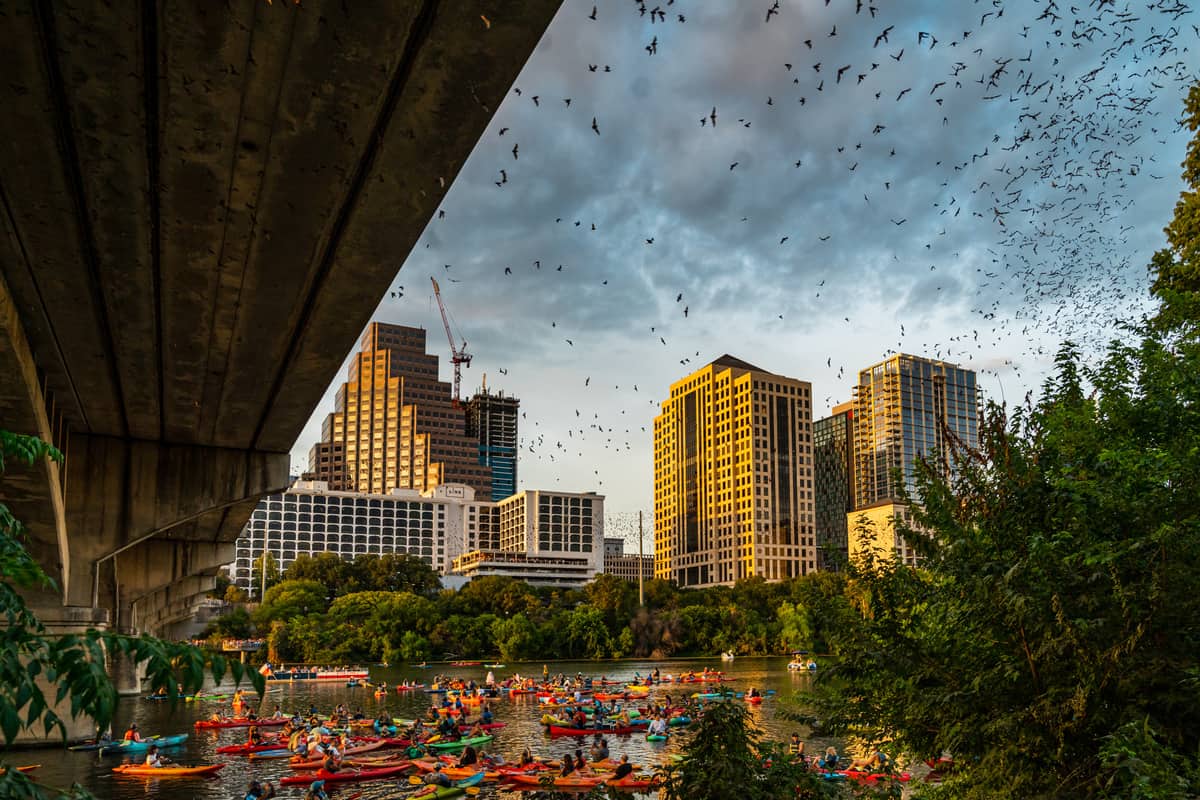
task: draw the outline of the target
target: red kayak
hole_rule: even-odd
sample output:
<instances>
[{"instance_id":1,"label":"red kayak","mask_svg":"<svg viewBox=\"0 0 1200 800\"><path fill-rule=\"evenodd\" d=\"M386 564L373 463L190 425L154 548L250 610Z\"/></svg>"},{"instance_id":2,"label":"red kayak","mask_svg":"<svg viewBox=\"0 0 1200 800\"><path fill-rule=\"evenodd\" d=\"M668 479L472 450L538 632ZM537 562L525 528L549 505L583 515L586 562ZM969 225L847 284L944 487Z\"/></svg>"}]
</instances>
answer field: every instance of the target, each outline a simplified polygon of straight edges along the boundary
<instances>
[{"instance_id":1,"label":"red kayak","mask_svg":"<svg viewBox=\"0 0 1200 800\"><path fill-rule=\"evenodd\" d=\"M288 719L252 719L236 718L224 718L220 721L208 720L199 720L194 723L195 729L215 729L261 727L273 727L287 725Z\"/></svg>"},{"instance_id":2,"label":"red kayak","mask_svg":"<svg viewBox=\"0 0 1200 800\"><path fill-rule=\"evenodd\" d=\"M575 728L549 725L549 732L551 736L589 736L597 734L610 735L628 735L645 732L646 728L642 726L636 726L605 728Z\"/></svg>"},{"instance_id":3,"label":"red kayak","mask_svg":"<svg viewBox=\"0 0 1200 800\"><path fill-rule=\"evenodd\" d=\"M855 782L872 785L879 783L899 782L904 783L911 780L911 776L908 772L902 773L879 773L856 770L841 770L837 773L843 775L848 779Z\"/></svg>"},{"instance_id":4,"label":"red kayak","mask_svg":"<svg viewBox=\"0 0 1200 800\"><path fill-rule=\"evenodd\" d=\"M410 761L394 766L373 769L351 770L341 770L337 772L328 772L322 768L314 774L288 776L284 776L279 781L281 785L305 785L319 779L328 783L339 782L354 782L378 780L401 776L410 768Z\"/></svg>"},{"instance_id":5,"label":"red kayak","mask_svg":"<svg viewBox=\"0 0 1200 800\"><path fill-rule=\"evenodd\" d=\"M247 754L266 751L275 749L286 748L288 742L277 740L272 742L255 745L251 744L240 744L223 746L216 749L217 754Z\"/></svg>"}]
</instances>

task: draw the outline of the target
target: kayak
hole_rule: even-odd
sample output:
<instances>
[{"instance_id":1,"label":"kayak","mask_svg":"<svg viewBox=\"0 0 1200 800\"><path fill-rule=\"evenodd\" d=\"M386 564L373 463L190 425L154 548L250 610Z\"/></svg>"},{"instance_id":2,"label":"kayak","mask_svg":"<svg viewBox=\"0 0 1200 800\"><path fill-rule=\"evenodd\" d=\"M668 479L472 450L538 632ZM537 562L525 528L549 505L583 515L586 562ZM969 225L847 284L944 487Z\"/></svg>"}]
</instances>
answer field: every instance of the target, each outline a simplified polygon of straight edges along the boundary
<instances>
[{"instance_id":1,"label":"kayak","mask_svg":"<svg viewBox=\"0 0 1200 800\"><path fill-rule=\"evenodd\" d=\"M218 721L210 720L199 720L194 723L195 729L215 729L282 726L288 723L287 719L252 719L238 717L222 718Z\"/></svg>"},{"instance_id":2,"label":"kayak","mask_svg":"<svg viewBox=\"0 0 1200 800\"><path fill-rule=\"evenodd\" d=\"M181 744L188 739L189 734L177 734L177 735L149 737L140 741L133 741L127 740L117 741L99 748L102 755L115 754L130 752L145 752L152 744L161 747L167 747Z\"/></svg>"},{"instance_id":3,"label":"kayak","mask_svg":"<svg viewBox=\"0 0 1200 800\"><path fill-rule=\"evenodd\" d=\"M464 748L468 745L475 746L485 744L492 741L494 737L490 735L477 737L453 741L431 743L426 745L429 749L441 751L452 752L460 750Z\"/></svg>"},{"instance_id":4,"label":"kayak","mask_svg":"<svg viewBox=\"0 0 1200 800\"><path fill-rule=\"evenodd\" d=\"M255 745L247 743L241 744L221 746L216 749L216 753L221 754L246 754L257 753L277 749L285 742L277 741L273 741Z\"/></svg>"},{"instance_id":5,"label":"kayak","mask_svg":"<svg viewBox=\"0 0 1200 800\"><path fill-rule=\"evenodd\" d=\"M273 749L255 752L248 754L248 760L265 760L272 759L289 758L294 756L293 751L285 748L280 749Z\"/></svg>"},{"instance_id":6,"label":"kayak","mask_svg":"<svg viewBox=\"0 0 1200 800\"><path fill-rule=\"evenodd\" d=\"M648 734L646 737L646 741L651 742L664 742L668 740L668 736L664 735L656 734Z\"/></svg>"},{"instance_id":7,"label":"kayak","mask_svg":"<svg viewBox=\"0 0 1200 800\"><path fill-rule=\"evenodd\" d=\"M317 771L314 779L313 774L283 776L279 781L281 785L305 785L317 780L323 780L328 783L341 782L356 782L378 780L401 776L409 769L409 761L393 766L372 769L350 770L343 770L336 772L329 772L323 769Z\"/></svg>"},{"instance_id":8,"label":"kayak","mask_svg":"<svg viewBox=\"0 0 1200 800\"><path fill-rule=\"evenodd\" d=\"M440 800L443 798L457 797L465 793L465 789L461 787L443 787L432 785L428 785L409 796L410 800Z\"/></svg>"},{"instance_id":9,"label":"kayak","mask_svg":"<svg viewBox=\"0 0 1200 800\"><path fill-rule=\"evenodd\" d=\"M605 781L602 777L589 777L572 775L565 777L557 777L552 780L552 786L566 788L589 788L599 785ZM543 777L539 775L516 774L508 776L508 780L520 785L531 786L537 786L542 785Z\"/></svg>"},{"instance_id":10,"label":"kayak","mask_svg":"<svg viewBox=\"0 0 1200 800\"><path fill-rule=\"evenodd\" d=\"M908 772L902 773L888 773L884 772L880 773L857 770L844 770L837 772L848 780L871 785L879 783L899 782L904 783L911 780L911 776Z\"/></svg>"},{"instance_id":11,"label":"kayak","mask_svg":"<svg viewBox=\"0 0 1200 800\"><path fill-rule=\"evenodd\" d=\"M211 775L224 768L225 764L189 767L178 766L152 767L141 764L130 764L113 767L113 774L141 776L168 777L183 777Z\"/></svg>"},{"instance_id":12,"label":"kayak","mask_svg":"<svg viewBox=\"0 0 1200 800\"><path fill-rule=\"evenodd\" d=\"M485 780L491 781L498 780L503 774L498 771L487 769L484 764L459 767L443 765L442 773L453 780L458 781L458 785L467 785L460 781L470 780L474 783L481 782ZM424 773L432 772L438 762L415 760L411 763L420 771Z\"/></svg>"},{"instance_id":13,"label":"kayak","mask_svg":"<svg viewBox=\"0 0 1200 800\"><path fill-rule=\"evenodd\" d=\"M760 696L756 696L754 697L750 697L745 699L747 703L757 705L763 703L763 698Z\"/></svg>"},{"instance_id":14,"label":"kayak","mask_svg":"<svg viewBox=\"0 0 1200 800\"><path fill-rule=\"evenodd\" d=\"M658 782L656 778L652 776L637 776L631 775L619 780L615 779L608 779L605 783L606 786L622 789L626 789L638 791L644 791L653 788Z\"/></svg>"},{"instance_id":15,"label":"kayak","mask_svg":"<svg viewBox=\"0 0 1200 800\"><path fill-rule=\"evenodd\" d=\"M383 739L365 744L349 747L342 753L342 757L345 758L360 754L374 751L382 748L385 743ZM311 763L311 759L303 756L293 755L290 763L295 767L303 769L306 763ZM323 763L323 755L319 763Z\"/></svg>"},{"instance_id":16,"label":"kayak","mask_svg":"<svg viewBox=\"0 0 1200 800\"><path fill-rule=\"evenodd\" d=\"M596 734L613 735L628 735L644 731L644 727L640 726L615 727L607 728L576 728L548 725L550 736L588 736Z\"/></svg>"},{"instance_id":17,"label":"kayak","mask_svg":"<svg viewBox=\"0 0 1200 800\"><path fill-rule=\"evenodd\" d=\"M26 773L40 768L41 764L36 764L30 765L19 766L15 768L17 772ZM6 768L0 768L0 776L6 775Z\"/></svg>"}]
</instances>

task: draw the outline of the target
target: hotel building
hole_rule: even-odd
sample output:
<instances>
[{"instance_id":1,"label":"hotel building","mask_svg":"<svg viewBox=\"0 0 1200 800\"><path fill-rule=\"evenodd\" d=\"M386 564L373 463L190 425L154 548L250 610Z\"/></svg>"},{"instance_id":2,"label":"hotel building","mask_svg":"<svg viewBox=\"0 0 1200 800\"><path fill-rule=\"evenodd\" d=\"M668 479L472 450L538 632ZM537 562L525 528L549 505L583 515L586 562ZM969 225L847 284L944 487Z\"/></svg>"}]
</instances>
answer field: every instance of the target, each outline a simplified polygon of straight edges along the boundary
<instances>
[{"instance_id":1,"label":"hotel building","mask_svg":"<svg viewBox=\"0 0 1200 800\"><path fill-rule=\"evenodd\" d=\"M805 574L816 569L814 521L811 389L810 383L770 373L727 354L672 385L654 425L655 512L654 517L654 576L675 581L681 588L727 584L756 575L772 581Z\"/></svg>"},{"instance_id":2,"label":"hotel building","mask_svg":"<svg viewBox=\"0 0 1200 800\"><path fill-rule=\"evenodd\" d=\"M854 509L848 515L850 557L867 545L883 553L893 553L902 563L915 564L918 558L895 529L895 518L907 518L908 511L902 500L902 488L917 501L916 478L918 463L923 460L949 475L952 442L975 448L978 442L978 398L975 372L944 362L899 353L860 372L853 402L854 486ZM871 522L872 539L864 542L858 534L858 520L864 517Z\"/></svg>"},{"instance_id":3,"label":"hotel building","mask_svg":"<svg viewBox=\"0 0 1200 800\"><path fill-rule=\"evenodd\" d=\"M241 587L251 590L252 564L266 551L270 551L283 571L299 556L332 552L347 560L363 555L405 553L422 558L441 575L458 574L469 578L484 575L507 575L538 584L577 587L591 580L603 567L603 497L594 493L526 491L500 502L477 500L474 488L460 484L445 484L423 492L398 488L387 494L362 494L332 490L322 482L298 481L284 493L263 497L238 539L231 577Z\"/></svg>"}]
</instances>

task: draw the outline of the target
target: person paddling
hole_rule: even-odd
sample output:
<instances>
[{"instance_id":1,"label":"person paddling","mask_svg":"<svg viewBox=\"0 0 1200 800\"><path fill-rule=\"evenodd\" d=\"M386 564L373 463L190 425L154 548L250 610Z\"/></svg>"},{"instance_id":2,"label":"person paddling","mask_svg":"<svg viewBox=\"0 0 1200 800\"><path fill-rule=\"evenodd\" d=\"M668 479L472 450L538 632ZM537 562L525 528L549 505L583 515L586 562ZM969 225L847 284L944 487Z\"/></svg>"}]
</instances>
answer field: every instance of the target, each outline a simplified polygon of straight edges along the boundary
<instances>
[{"instance_id":1,"label":"person paddling","mask_svg":"<svg viewBox=\"0 0 1200 800\"><path fill-rule=\"evenodd\" d=\"M243 800L268 800L275 797L276 792L274 784L270 782L263 784L256 780L251 780Z\"/></svg>"},{"instance_id":2,"label":"person paddling","mask_svg":"<svg viewBox=\"0 0 1200 800\"><path fill-rule=\"evenodd\" d=\"M160 754L156 745L150 745L145 761L145 766L156 768L161 768L170 763L168 759L163 758Z\"/></svg>"},{"instance_id":3,"label":"person paddling","mask_svg":"<svg viewBox=\"0 0 1200 800\"><path fill-rule=\"evenodd\" d=\"M131 723L123 736L123 739L128 742L141 742L143 740L138 731L138 727L136 723Z\"/></svg>"}]
</instances>

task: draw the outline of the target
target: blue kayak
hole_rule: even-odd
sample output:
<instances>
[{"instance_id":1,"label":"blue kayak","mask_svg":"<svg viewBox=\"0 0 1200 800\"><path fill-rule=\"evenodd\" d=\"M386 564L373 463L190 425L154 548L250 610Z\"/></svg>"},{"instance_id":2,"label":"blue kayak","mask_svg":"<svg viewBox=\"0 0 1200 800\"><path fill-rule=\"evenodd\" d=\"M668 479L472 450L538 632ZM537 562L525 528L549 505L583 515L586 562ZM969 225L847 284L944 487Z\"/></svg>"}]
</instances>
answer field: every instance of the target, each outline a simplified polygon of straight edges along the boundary
<instances>
[{"instance_id":1,"label":"blue kayak","mask_svg":"<svg viewBox=\"0 0 1200 800\"><path fill-rule=\"evenodd\" d=\"M159 736L151 737L138 741L122 740L99 748L101 755L134 752L144 752L152 745L156 745L160 748L178 745L186 741L189 735L185 733L167 736Z\"/></svg>"},{"instance_id":2,"label":"blue kayak","mask_svg":"<svg viewBox=\"0 0 1200 800\"><path fill-rule=\"evenodd\" d=\"M481 770L466 778L455 781L454 786L464 788L476 785L482 782L485 778L486 770L480 769Z\"/></svg>"}]
</instances>

